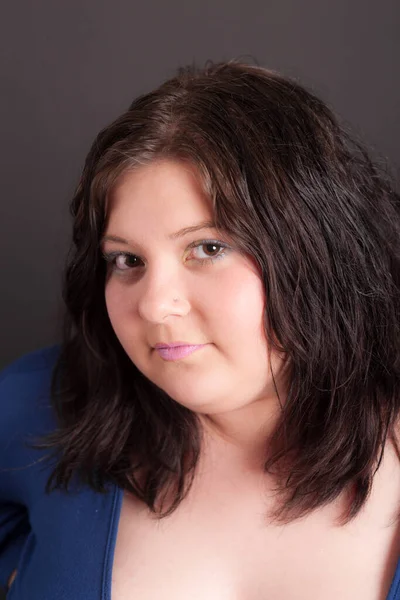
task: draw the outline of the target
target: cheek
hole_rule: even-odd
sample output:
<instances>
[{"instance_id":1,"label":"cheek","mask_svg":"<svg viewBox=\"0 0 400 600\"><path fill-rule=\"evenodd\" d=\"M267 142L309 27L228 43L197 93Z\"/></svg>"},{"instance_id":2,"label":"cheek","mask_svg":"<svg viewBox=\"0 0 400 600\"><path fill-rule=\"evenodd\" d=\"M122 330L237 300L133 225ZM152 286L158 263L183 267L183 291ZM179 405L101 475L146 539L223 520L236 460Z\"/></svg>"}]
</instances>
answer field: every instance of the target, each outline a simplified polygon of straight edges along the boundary
<instances>
[{"instance_id":1,"label":"cheek","mask_svg":"<svg viewBox=\"0 0 400 600\"><path fill-rule=\"evenodd\" d=\"M260 323L262 323L265 304L265 296L262 282L258 276L251 271L246 269L238 272L225 278L222 277L215 290L215 314L220 323L225 325L233 331L245 330L251 335L258 334Z\"/></svg>"},{"instance_id":2,"label":"cheek","mask_svg":"<svg viewBox=\"0 0 400 600\"><path fill-rule=\"evenodd\" d=\"M105 302L110 321L114 330L119 338L124 330L123 325L129 317L129 304L125 297L123 289L119 286L113 285L113 283L107 283L105 290Z\"/></svg>"},{"instance_id":3,"label":"cheek","mask_svg":"<svg viewBox=\"0 0 400 600\"><path fill-rule=\"evenodd\" d=\"M105 300L107 311L111 320L119 313L122 305L121 299L120 298L111 284L107 284L105 288Z\"/></svg>"},{"instance_id":4,"label":"cheek","mask_svg":"<svg viewBox=\"0 0 400 600\"><path fill-rule=\"evenodd\" d=\"M106 286L105 293L105 301L108 314L112 328L119 342L129 357L136 366L146 374L144 370L140 365L141 359L143 359L143 352L138 341L140 339L138 326L138 322L134 320L131 300L128 299L129 293L121 286L110 283Z\"/></svg>"}]
</instances>

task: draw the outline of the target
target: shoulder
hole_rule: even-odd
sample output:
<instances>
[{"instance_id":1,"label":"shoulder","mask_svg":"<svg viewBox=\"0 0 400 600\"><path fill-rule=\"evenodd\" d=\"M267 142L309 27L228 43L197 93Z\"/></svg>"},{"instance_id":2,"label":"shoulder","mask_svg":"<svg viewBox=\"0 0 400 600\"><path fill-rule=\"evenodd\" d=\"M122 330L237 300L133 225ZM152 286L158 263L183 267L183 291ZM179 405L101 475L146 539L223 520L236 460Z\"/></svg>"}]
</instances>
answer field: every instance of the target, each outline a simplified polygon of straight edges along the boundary
<instances>
[{"instance_id":1,"label":"shoulder","mask_svg":"<svg viewBox=\"0 0 400 600\"><path fill-rule=\"evenodd\" d=\"M44 435L54 426L54 415L51 407L50 388L53 370L60 352L60 345L48 346L22 356L10 364L0 372L0 454L14 446L14 442L20 441L24 435Z\"/></svg>"},{"instance_id":2,"label":"shoulder","mask_svg":"<svg viewBox=\"0 0 400 600\"><path fill-rule=\"evenodd\" d=\"M52 372L59 354L60 346L55 345L36 350L28 354L22 356L10 364L0 372L0 408L3 423L8 413L17 411L21 408L28 408L32 400L40 395L49 393L49 387L51 382Z\"/></svg>"},{"instance_id":3,"label":"shoulder","mask_svg":"<svg viewBox=\"0 0 400 600\"><path fill-rule=\"evenodd\" d=\"M22 376L40 372L52 370L59 355L60 349L60 345L54 345L35 350L20 357L0 371L0 386L6 378L11 376L22 375Z\"/></svg>"}]
</instances>

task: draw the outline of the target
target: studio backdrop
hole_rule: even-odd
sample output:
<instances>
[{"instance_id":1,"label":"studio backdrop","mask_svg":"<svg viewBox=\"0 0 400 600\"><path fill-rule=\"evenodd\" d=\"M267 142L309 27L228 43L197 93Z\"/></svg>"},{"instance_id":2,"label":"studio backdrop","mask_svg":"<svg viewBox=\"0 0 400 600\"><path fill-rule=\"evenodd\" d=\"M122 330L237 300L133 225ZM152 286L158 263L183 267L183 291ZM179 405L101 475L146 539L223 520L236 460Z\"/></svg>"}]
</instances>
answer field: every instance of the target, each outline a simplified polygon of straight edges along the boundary
<instances>
[{"instance_id":1,"label":"studio backdrop","mask_svg":"<svg viewBox=\"0 0 400 600\"><path fill-rule=\"evenodd\" d=\"M362 0L337 0L330 2L315 0L151 0L141 3L128 0L72 0L65 2L51 0L2 2L0 25L1 212L0 216L1 262L0 318L1 322L0 368L27 351L55 343L60 339L61 291L61 272L69 241L71 222L67 208L89 147L97 132L120 114L134 97L151 89L173 74L179 66L194 62L201 65L208 59L216 61L242 57L295 78L324 99L398 176L400 161L400 84L399 71L400 43L400 4L398 0L383 0L379 3Z\"/></svg>"}]
</instances>

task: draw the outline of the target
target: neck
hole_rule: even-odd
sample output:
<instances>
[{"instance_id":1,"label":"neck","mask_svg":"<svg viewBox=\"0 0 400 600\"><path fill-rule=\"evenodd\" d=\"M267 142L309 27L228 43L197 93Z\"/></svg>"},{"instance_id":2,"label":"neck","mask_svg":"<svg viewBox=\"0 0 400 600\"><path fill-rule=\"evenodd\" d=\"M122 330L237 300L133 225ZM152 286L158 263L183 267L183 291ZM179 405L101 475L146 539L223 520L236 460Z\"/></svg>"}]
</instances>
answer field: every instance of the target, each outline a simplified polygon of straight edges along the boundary
<instances>
[{"instance_id":1,"label":"neck","mask_svg":"<svg viewBox=\"0 0 400 600\"><path fill-rule=\"evenodd\" d=\"M279 404L270 399L267 401L258 401L237 410L228 413L208 415L199 415L203 428L205 447L214 448L217 452L218 460L227 464L236 465L245 469L262 471L268 449L268 441L275 428L280 412Z\"/></svg>"}]
</instances>

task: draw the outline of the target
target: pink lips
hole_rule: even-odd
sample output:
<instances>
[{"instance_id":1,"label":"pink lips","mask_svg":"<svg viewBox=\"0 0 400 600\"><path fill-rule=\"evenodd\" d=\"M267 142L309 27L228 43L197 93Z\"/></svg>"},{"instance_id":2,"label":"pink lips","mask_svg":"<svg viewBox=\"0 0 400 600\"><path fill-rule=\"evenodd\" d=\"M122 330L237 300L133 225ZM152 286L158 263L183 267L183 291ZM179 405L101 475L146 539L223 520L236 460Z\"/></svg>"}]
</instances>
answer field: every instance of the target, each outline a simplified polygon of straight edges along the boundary
<instances>
[{"instance_id":1,"label":"pink lips","mask_svg":"<svg viewBox=\"0 0 400 600\"><path fill-rule=\"evenodd\" d=\"M164 360L171 361L177 360L185 357L191 354L197 350L205 346L205 344L200 345L186 345L171 347L161 347L155 348L159 354Z\"/></svg>"}]
</instances>

